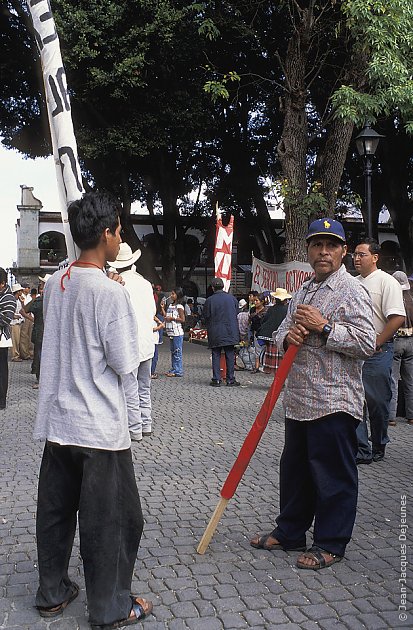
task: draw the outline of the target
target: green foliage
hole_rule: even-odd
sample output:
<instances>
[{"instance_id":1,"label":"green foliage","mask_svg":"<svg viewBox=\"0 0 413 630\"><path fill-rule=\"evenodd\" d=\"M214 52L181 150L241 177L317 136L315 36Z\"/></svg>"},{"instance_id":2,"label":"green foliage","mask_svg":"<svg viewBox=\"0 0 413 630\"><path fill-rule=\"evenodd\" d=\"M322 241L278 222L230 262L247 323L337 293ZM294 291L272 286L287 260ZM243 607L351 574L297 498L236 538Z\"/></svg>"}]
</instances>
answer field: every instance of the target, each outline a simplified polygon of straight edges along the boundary
<instances>
[{"instance_id":1,"label":"green foliage","mask_svg":"<svg viewBox=\"0 0 413 630\"><path fill-rule=\"evenodd\" d=\"M327 200L321 191L320 182L314 182L305 195L300 194L299 190L289 182L287 178L284 178L275 184L273 188L277 191L277 196L283 200L283 205L290 211L302 217L309 219L314 216L321 216L326 215L328 208Z\"/></svg>"},{"instance_id":2,"label":"green foliage","mask_svg":"<svg viewBox=\"0 0 413 630\"><path fill-rule=\"evenodd\" d=\"M213 80L207 81L203 87L203 89L206 93L210 95L212 102L215 103L220 99L227 100L230 95L228 88L225 86L230 82L238 82L242 79L235 71L231 71L227 73L229 74L224 74L221 80Z\"/></svg>"},{"instance_id":3,"label":"green foliage","mask_svg":"<svg viewBox=\"0 0 413 630\"><path fill-rule=\"evenodd\" d=\"M203 21L199 27L198 31L199 35L201 35L205 37L211 41L216 40L220 34L219 30L216 26L211 18L208 18Z\"/></svg>"},{"instance_id":4,"label":"green foliage","mask_svg":"<svg viewBox=\"0 0 413 630\"><path fill-rule=\"evenodd\" d=\"M368 60L366 72L367 89L362 92L353 89L348 85L342 85L332 97L332 101L339 117L350 120L360 125L367 117L374 121L380 115L389 116L398 109L405 121L407 131L412 131L413 107L413 3L409 0L345 0L342 9L350 35L353 41L353 55L366 56Z\"/></svg>"},{"instance_id":5,"label":"green foliage","mask_svg":"<svg viewBox=\"0 0 413 630\"><path fill-rule=\"evenodd\" d=\"M277 146L284 131L287 150L296 153L294 128L284 128L285 102L294 92L286 79L285 63L295 37L307 46L303 68L294 68L305 76L302 116L307 118L308 133L302 161L297 161L296 179L305 191L290 183L280 184L288 206L303 217L322 214L327 210L326 191L311 183L319 177L327 187L328 183L317 174L318 157L324 153L332 117L362 125L367 118L380 121L384 115L404 122L405 129L413 133L413 2L409 0L319 0L316 4L292 0L230 0L195 2L188 0L54 0L52 6L60 39L70 92L75 129L83 170L92 185L105 185L128 201L150 199L162 209L168 221L180 211L190 214L203 213L219 199L221 207L234 209L238 216L254 218L253 229L264 230L266 219L256 209L266 192L263 182L281 177ZM38 57L33 38L25 23L25 2L6 0L0 15L0 68L2 75L0 114L5 146L15 147L29 155L42 155L50 150L44 124L44 103L38 71ZM190 192L203 186L208 196L204 206L190 202Z\"/></svg>"}]
</instances>

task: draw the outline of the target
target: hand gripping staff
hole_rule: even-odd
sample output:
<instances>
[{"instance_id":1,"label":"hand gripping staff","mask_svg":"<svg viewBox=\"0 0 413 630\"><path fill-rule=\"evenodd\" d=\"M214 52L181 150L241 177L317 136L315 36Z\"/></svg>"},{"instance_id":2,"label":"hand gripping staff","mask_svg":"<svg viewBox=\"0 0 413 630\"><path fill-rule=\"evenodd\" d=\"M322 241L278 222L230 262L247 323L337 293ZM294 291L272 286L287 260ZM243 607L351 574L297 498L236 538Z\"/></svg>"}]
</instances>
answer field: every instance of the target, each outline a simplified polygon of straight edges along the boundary
<instances>
[{"instance_id":1,"label":"hand gripping staff","mask_svg":"<svg viewBox=\"0 0 413 630\"><path fill-rule=\"evenodd\" d=\"M287 350L282 360L276 373L272 384L268 391L263 404L241 448L237 458L229 473L220 493L221 497L198 546L197 553L204 554L211 540L217 526L229 500L234 495L240 481L255 451L267 425L270 417L292 364L298 351L299 347L291 345Z\"/></svg>"}]
</instances>

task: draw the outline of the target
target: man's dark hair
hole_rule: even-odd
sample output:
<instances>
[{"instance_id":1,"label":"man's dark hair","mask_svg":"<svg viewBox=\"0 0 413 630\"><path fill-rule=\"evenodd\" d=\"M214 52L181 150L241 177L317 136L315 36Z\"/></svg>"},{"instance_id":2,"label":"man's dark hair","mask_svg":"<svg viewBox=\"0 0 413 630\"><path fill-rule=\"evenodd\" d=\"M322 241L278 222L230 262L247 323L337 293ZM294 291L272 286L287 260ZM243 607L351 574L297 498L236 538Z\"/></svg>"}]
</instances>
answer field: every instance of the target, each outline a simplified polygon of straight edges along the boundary
<instances>
[{"instance_id":1,"label":"man's dark hair","mask_svg":"<svg viewBox=\"0 0 413 630\"><path fill-rule=\"evenodd\" d=\"M31 288L30 295L37 295L37 291L34 287L32 290Z\"/></svg>"},{"instance_id":2,"label":"man's dark hair","mask_svg":"<svg viewBox=\"0 0 413 630\"><path fill-rule=\"evenodd\" d=\"M0 267L0 284L7 284L7 273L4 269Z\"/></svg>"},{"instance_id":3,"label":"man's dark hair","mask_svg":"<svg viewBox=\"0 0 413 630\"><path fill-rule=\"evenodd\" d=\"M259 295L259 292L256 290L250 290L248 294L249 295L255 296L254 297Z\"/></svg>"},{"instance_id":4,"label":"man's dark hair","mask_svg":"<svg viewBox=\"0 0 413 630\"><path fill-rule=\"evenodd\" d=\"M379 255L381 250L381 246L379 244L375 239L371 238L364 238L357 244L359 245L363 245L363 244L367 245L371 254L375 254Z\"/></svg>"},{"instance_id":5,"label":"man's dark hair","mask_svg":"<svg viewBox=\"0 0 413 630\"><path fill-rule=\"evenodd\" d=\"M224 283L221 277L216 277L211 281L211 285L214 291L222 290L224 287Z\"/></svg>"},{"instance_id":6,"label":"man's dark hair","mask_svg":"<svg viewBox=\"0 0 413 630\"><path fill-rule=\"evenodd\" d=\"M82 250L92 249L98 245L103 232L107 227L113 235L118 227L121 213L121 206L119 201L112 195L106 192L91 192L83 195L82 198L71 203L68 209L68 216L71 233L76 245Z\"/></svg>"}]
</instances>

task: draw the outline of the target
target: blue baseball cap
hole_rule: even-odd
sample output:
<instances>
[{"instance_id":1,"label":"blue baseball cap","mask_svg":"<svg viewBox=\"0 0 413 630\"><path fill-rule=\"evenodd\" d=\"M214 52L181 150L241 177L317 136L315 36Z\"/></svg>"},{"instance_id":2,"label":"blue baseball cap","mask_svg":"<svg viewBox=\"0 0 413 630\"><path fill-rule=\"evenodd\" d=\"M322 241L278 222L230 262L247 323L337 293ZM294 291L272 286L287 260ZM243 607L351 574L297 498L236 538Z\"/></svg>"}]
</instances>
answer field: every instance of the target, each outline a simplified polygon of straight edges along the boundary
<instances>
[{"instance_id":1,"label":"blue baseball cap","mask_svg":"<svg viewBox=\"0 0 413 630\"><path fill-rule=\"evenodd\" d=\"M311 238L315 236L326 235L334 237L345 243L346 239L344 230L343 226L340 222L330 218L322 218L314 221L310 224L306 238L307 242Z\"/></svg>"}]
</instances>

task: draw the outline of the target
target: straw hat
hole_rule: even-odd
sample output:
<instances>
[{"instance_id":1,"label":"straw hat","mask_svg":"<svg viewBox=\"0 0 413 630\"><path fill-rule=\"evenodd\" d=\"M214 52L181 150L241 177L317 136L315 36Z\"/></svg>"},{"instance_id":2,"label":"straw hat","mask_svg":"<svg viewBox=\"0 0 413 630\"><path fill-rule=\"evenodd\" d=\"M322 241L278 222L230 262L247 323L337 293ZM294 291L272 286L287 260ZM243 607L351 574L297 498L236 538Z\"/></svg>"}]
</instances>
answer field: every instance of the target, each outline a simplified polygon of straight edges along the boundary
<instances>
[{"instance_id":1,"label":"straw hat","mask_svg":"<svg viewBox=\"0 0 413 630\"><path fill-rule=\"evenodd\" d=\"M244 299L240 299L239 302L239 309L243 309L247 304L246 300Z\"/></svg>"},{"instance_id":2,"label":"straw hat","mask_svg":"<svg viewBox=\"0 0 413 630\"><path fill-rule=\"evenodd\" d=\"M402 271L397 271L392 274L394 278L398 281L401 286L402 290L410 290L410 287L409 280L406 274Z\"/></svg>"},{"instance_id":3,"label":"straw hat","mask_svg":"<svg viewBox=\"0 0 413 630\"><path fill-rule=\"evenodd\" d=\"M120 245L119 251L117 257L115 261L108 261L108 264L112 267L116 269L122 269L130 266L136 262L140 258L141 254L141 250L139 249L132 253L130 246L127 243L123 242Z\"/></svg>"},{"instance_id":4,"label":"straw hat","mask_svg":"<svg viewBox=\"0 0 413 630\"><path fill-rule=\"evenodd\" d=\"M14 283L16 284L13 284L11 289L12 293L15 293L24 289L23 288L19 283Z\"/></svg>"},{"instance_id":5,"label":"straw hat","mask_svg":"<svg viewBox=\"0 0 413 630\"><path fill-rule=\"evenodd\" d=\"M39 280L44 283L46 283L52 276L52 274L48 274L46 273L44 277L38 276Z\"/></svg>"},{"instance_id":6,"label":"straw hat","mask_svg":"<svg viewBox=\"0 0 413 630\"><path fill-rule=\"evenodd\" d=\"M271 295L272 297L277 299L281 301L286 301L284 300L289 299L293 296L287 292L285 288L278 287L275 292L272 292Z\"/></svg>"}]
</instances>

